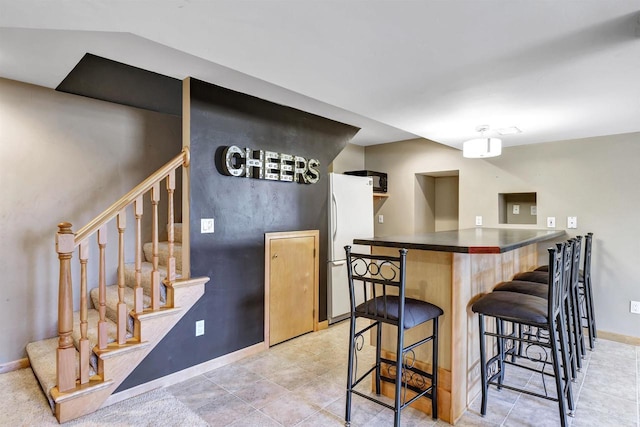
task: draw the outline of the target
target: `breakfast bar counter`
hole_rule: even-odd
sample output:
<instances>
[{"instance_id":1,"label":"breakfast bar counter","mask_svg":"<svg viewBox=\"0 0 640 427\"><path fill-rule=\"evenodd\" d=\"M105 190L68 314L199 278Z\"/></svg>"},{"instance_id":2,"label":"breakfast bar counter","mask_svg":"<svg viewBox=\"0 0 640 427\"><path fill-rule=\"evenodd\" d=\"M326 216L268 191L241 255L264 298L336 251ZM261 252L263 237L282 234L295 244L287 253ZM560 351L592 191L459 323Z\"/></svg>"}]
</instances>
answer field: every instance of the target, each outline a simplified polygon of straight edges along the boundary
<instances>
[{"instance_id":1,"label":"breakfast bar counter","mask_svg":"<svg viewBox=\"0 0 640 427\"><path fill-rule=\"evenodd\" d=\"M385 247L390 247L460 253L501 253L509 251L525 246L562 236L566 232L555 230L518 229L475 228L468 229L409 235L380 237L368 239L355 239L353 243L358 244Z\"/></svg>"},{"instance_id":2,"label":"breakfast bar counter","mask_svg":"<svg viewBox=\"0 0 640 427\"><path fill-rule=\"evenodd\" d=\"M440 323L438 360L439 381L438 392L439 418L454 425L468 406L480 392L480 376L477 317L469 307L479 296L490 291L500 282L510 280L517 272L530 270L537 265L538 245L550 245L549 240L560 238L566 233L562 230L506 229L477 228L421 234L355 239L353 244L370 245L373 254L397 255L398 248L408 248L406 276L406 296L436 304L445 311ZM395 351L394 334L386 324L383 329L382 348L387 357L392 356ZM429 347L415 352L415 365L430 372L431 356ZM424 325L412 329L406 336L406 343L411 342L416 337L427 336L430 332L419 329L430 327ZM430 412L430 404L423 398L411 405L425 412ZM393 396L394 385L383 382L383 394Z\"/></svg>"}]
</instances>

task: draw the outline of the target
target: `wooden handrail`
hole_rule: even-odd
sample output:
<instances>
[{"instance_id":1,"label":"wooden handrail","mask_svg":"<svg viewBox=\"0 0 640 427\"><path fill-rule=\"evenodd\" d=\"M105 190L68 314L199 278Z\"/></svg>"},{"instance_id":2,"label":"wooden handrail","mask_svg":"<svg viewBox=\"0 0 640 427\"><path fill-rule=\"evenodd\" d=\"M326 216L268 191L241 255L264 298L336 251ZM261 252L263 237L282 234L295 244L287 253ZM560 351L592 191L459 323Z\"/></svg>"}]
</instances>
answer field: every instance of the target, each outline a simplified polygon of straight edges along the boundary
<instances>
[{"instance_id":1,"label":"wooden handrail","mask_svg":"<svg viewBox=\"0 0 640 427\"><path fill-rule=\"evenodd\" d=\"M106 260L107 226L110 221L117 217L118 241L118 281L117 328L117 345L124 345L127 341L127 317L129 309L124 300L125 292L124 235L126 227L126 208L133 203L136 220L136 275L134 309L137 314L143 311L143 290L141 286L141 257L142 253L141 232L141 220L143 208L143 195L150 192L152 205L153 263L151 299L151 310L160 310L160 284L158 266L158 203L160 199L160 182L166 178L170 202L173 203L173 191L175 187L175 170L179 167L188 167L190 160L189 148L185 147L181 153L156 171L81 229L74 234L70 223L60 223L56 238L56 249L60 264L58 308L58 326L59 340L57 352L57 386L59 392L66 392L76 388L76 352L72 338L73 328L73 290L70 264L75 248L79 246L79 258L81 266L81 307L80 322L81 338L79 343L80 359L80 385L89 383L89 350L87 315L87 288L88 238L96 234L99 251L98 267L98 302L97 347L102 350L107 349L108 341L106 310ZM170 284L175 277L175 261L167 267ZM173 205L169 209L169 221L174 222ZM97 373L103 376L103 365L99 364ZM170 239L173 240L173 231L171 222ZM142 333L138 329L136 335L139 340Z\"/></svg>"},{"instance_id":2,"label":"wooden handrail","mask_svg":"<svg viewBox=\"0 0 640 427\"><path fill-rule=\"evenodd\" d=\"M127 206L136 200L137 197L147 192L158 182L167 176L173 170L182 165L188 166L190 161L190 155L188 147L184 147L180 154L159 169L109 207L109 208L92 220L75 234L75 245L77 246L82 241L94 233L104 224L111 220L122 210Z\"/></svg>"}]
</instances>

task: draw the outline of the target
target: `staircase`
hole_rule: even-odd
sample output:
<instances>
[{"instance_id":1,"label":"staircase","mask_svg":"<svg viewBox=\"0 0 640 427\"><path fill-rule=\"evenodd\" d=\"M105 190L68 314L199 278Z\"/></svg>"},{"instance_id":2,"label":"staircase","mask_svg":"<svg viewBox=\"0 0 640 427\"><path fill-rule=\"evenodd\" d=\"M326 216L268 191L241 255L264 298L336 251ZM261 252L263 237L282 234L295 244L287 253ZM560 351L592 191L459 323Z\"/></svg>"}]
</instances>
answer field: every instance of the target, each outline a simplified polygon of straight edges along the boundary
<instances>
[{"instance_id":1,"label":"staircase","mask_svg":"<svg viewBox=\"0 0 640 427\"><path fill-rule=\"evenodd\" d=\"M174 208L175 172L178 167L189 168L189 153L186 148L182 153L158 170L83 228L73 234L70 223L61 223L56 238L56 248L60 261L58 337L28 344L26 350L33 370L59 422L65 422L93 412L101 407L105 401L204 293L204 285L209 281L209 277L191 278L182 276L182 224L174 224ZM160 184L166 181L167 199L167 241L159 242L158 210L160 203ZM151 208L151 241L142 245L143 196L150 194ZM90 237L95 238L98 253L96 287L88 291ZM117 230L118 256L114 263L108 263L106 250L108 229L115 226ZM72 271L80 271L80 311L73 312ZM127 209L135 218L133 233L126 234ZM135 240L135 253L126 255L135 262L125 263L125 246ZM106 286L107 271L117 272L117 284ZM71 268L75 252L79 269ZM89 310L89 299L94 308Z\"/></svg>"}]
</instances>

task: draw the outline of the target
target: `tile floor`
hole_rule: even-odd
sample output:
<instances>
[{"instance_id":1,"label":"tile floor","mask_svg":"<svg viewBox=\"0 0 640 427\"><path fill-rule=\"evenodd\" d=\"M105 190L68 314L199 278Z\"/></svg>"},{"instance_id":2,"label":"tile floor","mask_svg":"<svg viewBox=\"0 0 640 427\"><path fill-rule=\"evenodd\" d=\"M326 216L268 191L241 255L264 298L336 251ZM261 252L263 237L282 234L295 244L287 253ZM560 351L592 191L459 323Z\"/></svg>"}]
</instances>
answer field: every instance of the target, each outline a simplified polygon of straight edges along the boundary
<instances>
[{"instance_id":1,"label":"tile floor","mask_svg":"<svg viewBox=\"0 0 640 427\"><path fill-rule=\"evenodd\" d=\"M342 322L323 331L308 334L273 347L269 350L172 386L166 389L212 426L309 426L326 427L343 425L347 358L348 322ZM574 388L576 399L575 417L569 419L573 427L599 426L639 426L639 398L640 348L600 339L594 352L588 352L583 369ZM559 426L557 403L506 390L491 390L488 405L488 413L484 418L479 415L480 398L476 399L456 426ZM352 426L393 426L393 411L354 395L352 414ZM402 425L407 426L447 426L442 420L437 422L422 413L409 408L402 413ZM513 379L533 389L541 387L539 376L529 373L513 372ZM372 360L373 349L367 346L361 358Z\"/></svg>"}]
</instances>

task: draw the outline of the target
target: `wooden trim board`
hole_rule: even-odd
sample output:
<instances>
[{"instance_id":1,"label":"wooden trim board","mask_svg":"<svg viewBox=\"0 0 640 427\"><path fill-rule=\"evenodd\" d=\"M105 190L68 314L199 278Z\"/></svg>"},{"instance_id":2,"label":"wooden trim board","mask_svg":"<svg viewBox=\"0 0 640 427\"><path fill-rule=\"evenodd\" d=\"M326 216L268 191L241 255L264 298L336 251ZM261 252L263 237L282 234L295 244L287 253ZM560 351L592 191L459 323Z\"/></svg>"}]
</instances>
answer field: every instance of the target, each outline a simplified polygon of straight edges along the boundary
<instances>
[{"instance_id":1,"label":"wooden trim board","mask_svg":"<svg viewBox=\"0 0 640 427\"><path fill-rule=\"evenodd\" d=\"M611 332L604 331L598 330L597 333L598 338L601 339L637 346L640 346L640 337L636 337L619 334ZM595 347L597 352L597 342ZM586 331L585 333L585 339L586 337Z\"/></svg>"},{"instance_id":2,"label":"wooden trim board","mask_svg":"<svg viewBox=\"0 0 640 427\"><path fill-rule=\"evenodd\" d=\"M324 329L328 329L329 325L328 320L324 320L319 322L318 323L317 331L324 330Z\"/></svg>"},{"instance_id":3,"label":"wooden trim board","mask_svg":"<svg viewBox=\"0 0 640 427\"><path fill-rule=\"evenodd\" d=\"M0 365L0 374L6 373L26 368L30 367L30 363L28 358L24 358L18 360L4 363Z\"/></svg>"},{"instance_id":4,"label":"wooden trim board","mask_svg":"<svg viewBox=\"0 0 640 427\"><path fill-rule=\"evenodd\" d=\"M190 277L190 180L190 164L182 166L182 234L182 277ZM183 79L182 110L182 147L190 150L190 115L191 109L190 94L190 77Z\"/></svg>"}]
</instances>

